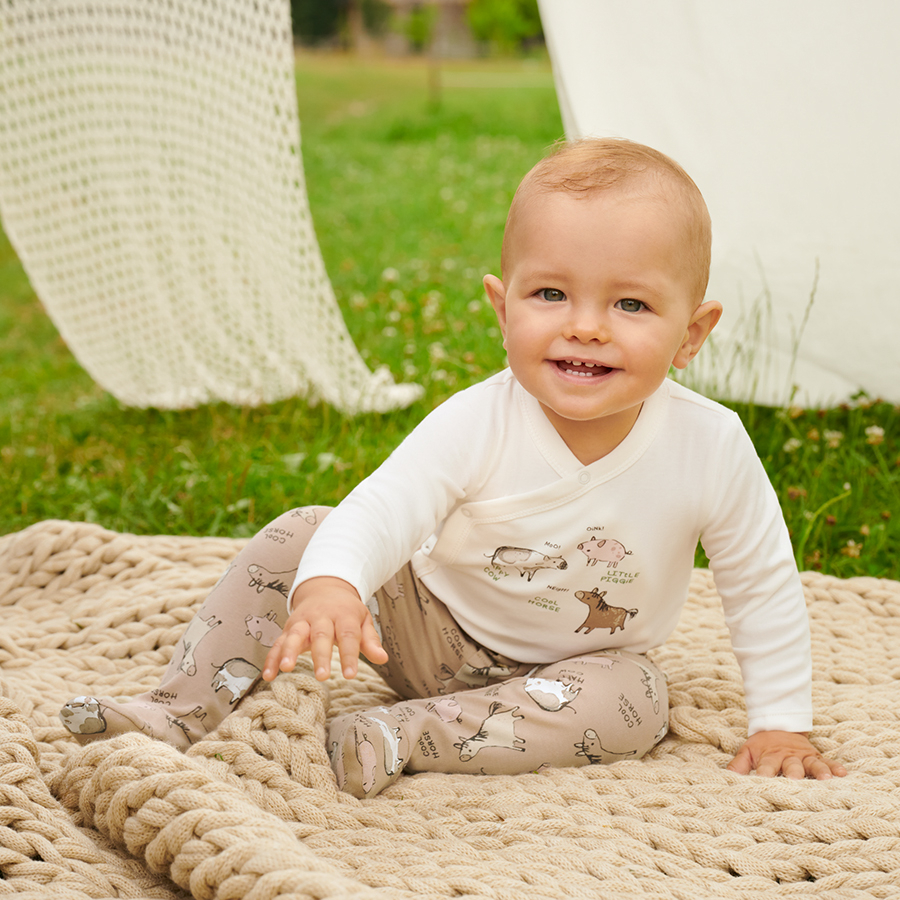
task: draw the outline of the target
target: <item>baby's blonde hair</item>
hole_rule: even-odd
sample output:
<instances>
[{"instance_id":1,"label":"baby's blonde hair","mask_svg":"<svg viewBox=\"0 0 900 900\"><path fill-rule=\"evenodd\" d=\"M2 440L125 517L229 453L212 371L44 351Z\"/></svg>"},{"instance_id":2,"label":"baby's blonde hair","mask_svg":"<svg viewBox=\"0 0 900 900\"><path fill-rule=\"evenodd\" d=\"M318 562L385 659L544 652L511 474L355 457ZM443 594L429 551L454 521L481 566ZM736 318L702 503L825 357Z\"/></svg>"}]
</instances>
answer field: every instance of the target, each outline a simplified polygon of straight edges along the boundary
<instances>
[{"instance_id":1,"label":"baby's blonde hair","mask_svg":"<svg viewBox=\"0 0 900 900\"><path fill-rule=\"evenodd\" d=\"M695 299L698 304L703 298L708 283L711 251L711 220L705 202L696 184L679 164L666 155L645 145L619 138L585 138L557 143L552 153L543 159L528 172L520 184L512 201L506 223L501 253L501 276L506 279L509 262L512 256L513 227L524 206L538 193L563 192L586 196L609 190L640 188L645 185L664 200L673 199L680 204L686 215L686 238L689 256L687 264L694 277Z\"/></svg>"}]
</instances>

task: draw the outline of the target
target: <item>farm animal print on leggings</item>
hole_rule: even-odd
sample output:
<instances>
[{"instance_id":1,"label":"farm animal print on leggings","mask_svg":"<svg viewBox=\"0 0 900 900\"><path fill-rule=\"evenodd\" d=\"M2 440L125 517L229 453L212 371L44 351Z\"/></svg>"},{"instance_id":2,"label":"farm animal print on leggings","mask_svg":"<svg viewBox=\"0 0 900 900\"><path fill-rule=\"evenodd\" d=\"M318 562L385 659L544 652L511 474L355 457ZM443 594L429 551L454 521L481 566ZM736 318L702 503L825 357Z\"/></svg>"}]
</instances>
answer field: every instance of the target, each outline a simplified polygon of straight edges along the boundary
<instances>
[{"instance_id":1,"label":"farm animal print on leggings","mask_svg":"<svg viewBox=\"0 0 900 900\"><path fill-rule=\"evenodd\" d=\"M647 657L621 650L593 652L551 664L524 663L493 652L475 642L460 627L445 605L421 582L407 564L367 602L390 656L386 664L373 667L399 696L398 702L332 718L327 727L326 746L337 783L356 797L373 797L405 773L429 772L507 774L539 771L548 766L571 766L643 756L665 733L668 705L664 677ZM81 743L128 731L140 731L184 749L211 732L257 683L262 663L288 617L281 586L292 582L293 568L327 508L308 508L281 516L248 543L210 593L185 630L159 686L128 701L82 696L71 699L59 715L69 730ZM498 547L495 561L526 581L563 566L564 560L513 547ZM581 592L591 600L584 628L621 630L635 613L605 604L604 594L596 589Z\"/></svg>"}]
</instances>

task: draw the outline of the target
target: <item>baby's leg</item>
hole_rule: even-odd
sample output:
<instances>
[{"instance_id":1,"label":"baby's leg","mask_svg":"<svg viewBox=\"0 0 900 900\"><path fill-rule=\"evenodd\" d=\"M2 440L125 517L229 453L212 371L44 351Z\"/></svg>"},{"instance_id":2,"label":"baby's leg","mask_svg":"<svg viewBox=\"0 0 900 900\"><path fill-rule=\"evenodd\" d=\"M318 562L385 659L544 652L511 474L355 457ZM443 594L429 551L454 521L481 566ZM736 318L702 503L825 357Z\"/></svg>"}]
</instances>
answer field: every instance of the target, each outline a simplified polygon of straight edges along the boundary
<instances>
[{"instance_id":1,"label":"baby's leg","mask_svg":"<svg viewBox=\"0 0 900 900\"><path fill-rule=\"evenodd\" d=\"M496 774L515 774L538 771L546 767L576 766L641 758L663 738L668 729L668 697L664 675L645 656L625 651L606 651L537 667L526 675L485 687L430 700L411 700L394 706L397 717L405 716L412 749L406 770Z\"/></svg>"},{"instance_id":2,"label":"baby's leg","mask_svg":"<svg viewBox=\"0 0 900 900\"><path fill-rule=\"evenodd\" d=\"M430 592L405 568L370 601L370 608L390 659L384 666L372 666L397 693L408 699L393 705L341 716L331 721L327 742L335 774L342 789L360 798L374 796L402 774L424 771L505 774L535 771L544 766L568 766L641 757L667 733L668 703L664 675L643 656L623 651L608 651L541 666L520 663L487 651L461 630L444 604Z\"/></svg>"},{"instance_id":3,"label":"baby's leg","mask_svg":"<svg viewBox=\"0 0 900 900\"><path fill-rule=\"evenodd\" d=\"M484 774L518 774L550 767L576 766L640 758L662 739L668 728L668 699L664 676L646 657L624 651L608 651L532 668L528 673L485 686L429 698L408 700L334 721L329 736L333 766L343 789L359 797L371 797L396 779L402 771Z\"/></svg>"},{"instance_id":4,"label":"baby's leg","mask_svg":"<svg viewBox=\"0 0 900 900\"><path fill-rule=\"evenodd\" d=\"M105 698L76 697L63 706L60 716L67 729L82 743L130 731L140 731L183 749L217 727L234 706L258 681L265 657L287 620L286 598L303 552L317 527L331 509L324 507L305 507L287 512L262 529L242 550L212 590L178 642L160 686L125 703Z\"/></svg>"}]
</instances>

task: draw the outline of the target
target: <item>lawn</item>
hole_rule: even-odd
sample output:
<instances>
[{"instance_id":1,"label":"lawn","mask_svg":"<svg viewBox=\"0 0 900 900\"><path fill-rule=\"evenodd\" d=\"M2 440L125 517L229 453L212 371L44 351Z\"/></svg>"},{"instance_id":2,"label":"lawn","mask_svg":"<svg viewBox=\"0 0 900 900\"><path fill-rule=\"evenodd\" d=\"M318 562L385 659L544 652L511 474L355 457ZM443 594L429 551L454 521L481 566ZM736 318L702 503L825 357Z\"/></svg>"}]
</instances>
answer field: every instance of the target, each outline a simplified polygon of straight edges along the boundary
<instances>
[{"instance_id":1,"label":"lawn","mask_svg":"<svg viewBox=\"0 0 900 900\"><path fill-rule=\"evenodd\" d=\"M85 520L131 532L246 536L291 505L338 502L356 482L375 467L429 410L455 391L503 367L504 358L493 316L482 295L481 276L499 268L499 248L506 209L519 178L562 132L549 68L541 61L447 63L437 74L420 61L385 63L324 56L301 56L296 63L303 155L313 216L327 268L353 337L370 365L388 364L397 380L415 380L427 388L424 399L409 409L386 415L351 417L295 399L259 408L235 408L221 404L180 412L125 408L96 386L74 360L41 307L5 235L0 240L0 534L17 530L46 517ZM782 500L801 566L845 576L861 574L900 578L896 549L900 544L900 414L895 406L865 398L843 409L799 411L738 406Z\"/></svg>"}]
</instances>

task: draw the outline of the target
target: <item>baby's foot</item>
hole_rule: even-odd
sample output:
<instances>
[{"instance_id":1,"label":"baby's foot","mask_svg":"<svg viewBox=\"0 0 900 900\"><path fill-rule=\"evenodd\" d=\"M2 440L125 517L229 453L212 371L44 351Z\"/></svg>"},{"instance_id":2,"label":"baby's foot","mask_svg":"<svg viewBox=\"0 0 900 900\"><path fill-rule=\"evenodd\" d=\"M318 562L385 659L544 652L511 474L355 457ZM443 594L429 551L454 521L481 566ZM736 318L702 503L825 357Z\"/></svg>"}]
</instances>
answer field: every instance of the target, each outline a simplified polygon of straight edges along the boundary
<instances>
[{"instance_id":1,"label":"baby's foot","mask_svg":"<svg viewBox=\"0 0 900 900\"><path fill-rule=\"evenodd\" d=\"M327 744L332 767L340 789L360 799L374 796L391 784L399 777L409 757L409 740L399 721L384 706L361 713L350 714L334 719L329 726Z\"/></svg>"},{"instance_id":2,"label":"baby's foot","mask_svg":"<svg viewBox=\"0 0 900 900\"><path fill-rule=\"evenodd\" d=\"M207 733L202 724L205 716L200 713L199 707L187 715L176 717L165 707L139 699L126 703L121 703L103 698L80 696L72 699L64 705L59 714L61 721L78 742L82 744L124 733L139 732L163 741L183 750Z\"/></svg>"}]
</instances>

